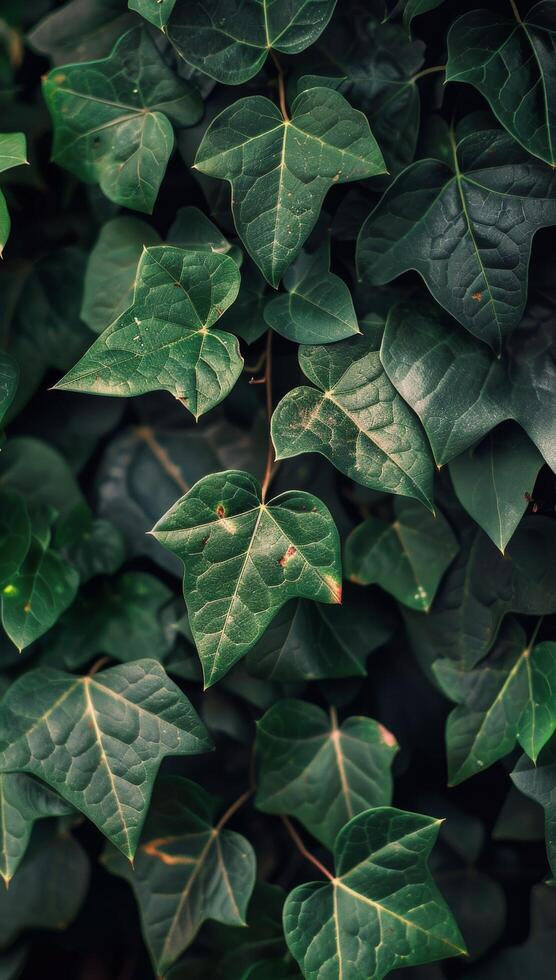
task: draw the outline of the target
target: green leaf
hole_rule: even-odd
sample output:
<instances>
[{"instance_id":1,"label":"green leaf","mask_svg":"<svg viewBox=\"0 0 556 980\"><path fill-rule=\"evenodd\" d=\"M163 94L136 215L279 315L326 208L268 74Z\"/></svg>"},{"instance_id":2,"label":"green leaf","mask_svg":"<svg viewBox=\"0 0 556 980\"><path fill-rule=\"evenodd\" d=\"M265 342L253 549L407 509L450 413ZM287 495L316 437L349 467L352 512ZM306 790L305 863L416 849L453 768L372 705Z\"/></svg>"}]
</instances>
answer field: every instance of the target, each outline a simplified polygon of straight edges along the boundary
<instances>
[{"instance_id":1,"label":"green leaf","mask_svg":"<svg viewBox=\"0 0 556 980\"><path fill-rule=\"evenodd\" d=\"M198 207L186 206L178 210L168 234L168 243L185 249L206 251L230 256L241 268L243 257L243 253L237 245L232 245L219 229Z\"/></svg>"},{"instance_id":2,"label":"green leaf","mask_svg":"<svg viewBox=\"0 0 556 980\"><path fill-rule=\"evenodd\" d=\"M226 673L257 641L284 603L293 597L308 598L327 603L341 602L341 565L338 533L329 511L319 499L302 491L287 491L267 503L261 501L260 483L247 473L232 470L202 478L156 525L152 532L160 542L177 554L184 564L184 594L192 632L202 664L205 685L209 686Z\"/></svg>"},{"instance_id":3,"label":"green leaf","mask_svg":"<svg viewBox=\"0 0 556 980\"><path fill-rule=\"evenodd\" d=\"M547 744L535 762L531 761L525 754L521 757L511 775L512 780L517 789L542 806L545 812L545 833L548 858L553 876L556 876L556 736Z\"/></svg>"},{"instance_id":4,"label":"green leaf","mask_svg":"<svg viewBox=\"0 0 556 980\"><path fill-rule=\"evenodd\" d=\"M18 384L19 376L19 369L16 361L8 353L0 352L0 425L15 396Z\"/></svg>"},{"instance_id":5,"label":"green leaf","mask_svg":"<svg viewBox=\"0 0 556 980\"><path fill-rule=\"evenodd\" d=\"M416 17L435 9L445 2L442 0L406 0L403 17L404 26L409 30L411 26L412 20Z\"/></svg>"},{"instance_id":6,"label":"green leaf","mask_svg":"<svg viewBox=\"0 0 556 980\"><path fill-rule=\"evenodd\" d=\"M497 950L495 954L476 967L469 976L469 980L508 980L518 980L527 975L535 976L535 980L552 980L553 967L552 960L552 953L556 936L555 919L555 889L543 884L536 884L531 891L530 931L527 940L517 945L513 945Z\"/></svg>"},{"instance_id":7,"label":"green leaf","mask_svg":"<svg viewBox=\"0 0 556 980\"><path fill-rule=\"evenodd\" d=\"M107 520L95 519L87 507L79 506L57 523L55 541L56 547L62 551L64 556L77 571L82 585L97 575L111 575L118 571L126 556L125 547L122 535L116 527Z\"/></svg>"},{"instance_id":8,"label":"green leaf","mask_svg":"<svg viewBox=\"0 0 556 980\"><path fill-rule=\"evenodd\" d=\"M326 88L314 88L299 95L292 104L291 120L285 120L276 105L266 98L255 96L240 99L217 116L206 131L195 159L195 167L205 174L229 181L232 187L232 210L237 231L247 250L272 286L277 286L283 274L299 252L317 221L327 191L335 184L365 178L385 171L382 156L364 115L351 107L339 93Z\"/></svg>"},{"instance_id":9,"label":"green leaf","mask_svg":"<svg viewBox=\"0 0 556 980\"><path fill-rule=\"evenodd\" d=\"M218 801L193 782L179 777L162 777L158 782L133 867L112 847L107 848L103 860L109 871L126 879L132 886L141 912L142 928L157 975L163 975L194 939L203 922L210 919L232 926L244 926L247 907L255 881L256 859L252 847L244 837L223 827L222 821L216 822Z\"/></svg>"},{"instance_id":10,"label":"green leaf","mask_svg":"<svg viewBox=\"0 0 556 980\"><path fill-rule=\"evenodd\" d=\"M161 29L165 26L177 0L129 0L128 5L131 10L135 11L145 18L148 22Z\"/></svg>"},{"instance_id":11,"label":"green leaf","mask_svg":"<svg viewBox=\"0 0 556 980\"><path fill-rule=\"evenodd\" d=\"M511 335L500 359L495 358L484 345L477 342L431 305L414 303L395 306L388 318L381 348L381 359L388 376L402 397L418 415L428 436L436 462L440 467L480 440L502 421L513 419L525 430L552 469L556 470L556 444L554 438L556 414L552 392L556 377L551 350L553 342L552 325L537 322L533 331L525 324ZM521 492L529 491L529 487L525 481Z\"/></svg>"},{"instance_id":12,"label":"green leaf","mask_svg":"<svg viewBox=\"0 0 556 980\"><path fill-rule=\"evenodd\" d=\"M433 467L427 442L418 421L397 393L383 370L379 355L381 329L369 324L363 326L363 335L330 346L299 347L299 363L304 373L318 388L298 387L287 393L275 409L272 419L272 436L278 459L309 452L318 452L330 460L337 469L364 486L414 497L430 507L433 489Z\"/></svg>"},{"instance_id":13,"label":"green leaf","mask_svg":"<svg viewBox=\"0 0 556 980\"><path fill-rule=\"evenodd\" d=\"M27 849L35 822L40 819L64 815L72 812L72 808L56 794L32 778L22 773L2 773L0 777L0 874L7 887L21 863Z\"/></svg>"},{"instance_id":14,"label":"green leaf","mask_svg":"<svg viewBox=\"0 0 556 980\"><path fill-rule=\"evenodd\" d=\"M219 330L210 330L224 310L232 304L239 290L240 276L236 263L228 256L188 251L170 246L155 246L144 250L137 270L133 303L95 342L86 354L55 386L59 389L127 397L162 388L181 400L197 419L226 396L237 380L243 365L236 337Z\"/></svg>"},{"instance_id":15,"label":"green leaf","mask_svg":"<svg viewBox=\"0 0 556 980\"><path fill-rule=\"evenodd\" d=\"M468 117L452 137L452 163L421 159L398 176L364 224L358 237L357 260L359 275L369 285L384 284L412 269L421 274L434 298L471 333L488 344L499 354L504 337L520 323L527 295L527 273L533 236L540 228L556 223L556 175L535 161L502 130L485 128L475 117Z\"/></svg>"},{"instance_id":16,"label":"green leaf","mask_svg":"<svg viewBox=\"0 0 556 980\"><path fill-rule=\"evenodd\" d=\"M432 880L426 861L437 837L441 820L388 807L382 807L359 814L339 832L334 848L336 876L328 882L310 882L294 889L287 899L284 911L284 927L289 948L299 964L306 980L314 980L325 975L330 980L361 980L362 976L379 980L398 966L409 966L466 954L463 940L448 908ZM411 886L406 885L410 875Z\"/></svg>"},{"instance_id":17,"label":"green leaf","mask_svg":"<svg viewBox=\"0 0 556 980\"><path fill-rule=\"evenodd\" d=\"M86 182L98 183L108 198L118 204L148 213L152 211L165 170L174 145L173 125L179 127L193 125L202 115L202 104L196 91L167 68L149 34L139 27L130 31L119 40L108 58L53 69L43 82L44 97L53 120L54 136L52 159Z\"/></svg>"},{"instance_id":18,"label":"green leaf","mask_svg":"<svg viewBox=\"0 0 556 980\"><path fill-rule=\"evenodd\" d=\"M81 317L94 333L100 333L132 304L136 271L144 247L160 244L160 235L145 222L133 217L124 216L115 218L103 225L98 238L90 254L85 275Z\"/></svg>"},{"instance_id":19,"label":"green leaf","mask_svg":"<svg viewBox=\"0 0 556 980\"><path fill-rule=\"evenodd\" d=\"M370 516L349 535L345 547L345 573L347 578L360 585L377 584L411 609L429 611L442 577L458 552L458 543L448 523L440 512L433 516L418 502L397 499L394 504L395 519L391 524Z\"/></svg>"},{"instance_id":20,"label":"green leaf","mask_svg":"<svg viewBox=\"0 0 556 980\"><path fill-rule=\"evenodd\" d=\"M144 659L105 670L90 677L77 677L49 668L28 671L12 684L0 705L0 771L27 772L45 781L73 806L82 811L129 859L133 859L160 763L166 755L189 755L205 751L211 746L208 734L189 702L156 661Z\"/></svg>"},{"instance_id":21,"label":"green leaf","mask_svg":"<svg viewBox=\"0 0 556 980\"><path fill-rule=\"evenodd\" d=\"M515 531L528 505L538 473L544 461L538 450L523 432L517 427L505 426L491 431L480 444L450 462L449 470L456 494L462 505L502 552Z\"/></svg>"},{"instance_id":22,"label":"green leaf","mask_svg":"<svg viewBox=\"0 0 556 980\"><path fill-rule=\"evenodd\" d=\"M18 492L28 504L36 508L49 507L63 515L84 501L75 477L63 456L54 448L43 441L26 436L20 436L10 440L0 455L0 489Z\"/></svg>"},{"instance_id":23,"label":"green leaf","mask_svg":"<svg viewBox=\"0 0 556 980\"><path fill-rule=\"evenodd\" d=\"M265 332L267 327L264 316L264 312L268 295L268 285L258 268L247 256L241 268L241 284L238 297L232 306L225 312L221 322L222 328L234 333L249 344L255 343Z\"/></svg>"},{"instance_id":24,"label":"green leaf","mask_svg":"<svg viewBox=\"0 0 556 980\"><path fill-rule=\"evenodd\" d=\"M369 654L386 642L391 634L392 625L381 604L367 593L361 600L348 591L340 605L328 606L302 600L286 605L278 614L263 636L247 655L246 664L250 674L271 680L286 682L366 676L365 664Z\"/></svg>"},{"instance_id":25,"label":"green leaf","mask_svg":"<svg viewBox=\"0 0 556 980\"><path fill-rule=\"evenodd\" d=\"M458 705L451 713L447 721L446 738L450 785L455 785L488 767L511 752L518 740L534 761L556 728L556 645L547 642L535 646L527 642L524 631L516 620L510 618L504 625L498 641L486 660L473 670L466 671L450 660L438 660L434 666L434 674L445 694Z\"/></svg>"},{"instance_id":26,"label":"green leaf","mask_svg":"<svg viewBox=\"0 0 556 980\"><path fill-rule=\"evenodd\" d=\"M90 870L88 858L84 850L67 832L57 828L53 820L36 827L29 848L21 865L8 890L3 887L0 891L0 945L3 949L12 943L26 930L41 929L63 931L74 920L83 904L89 886Z\"/></svg>"},{"instance_id":27,"label":"green leaf","mask_svg":"<svg viewBox=\"0 0 556 980\"><path fill-rule=\"evenodd\" d=\"M28 162L26 158L26 139L24 133L0 133L0 173ZM3 194L0 190L0 258L9 235L11 222L5 199Z\"/></svg>"},{"instance_id":28,"label":"green leaf","mask_svg":"<svg viewBox=\"0 0 556 980\"><path fill-rule=\"evenodd\" d=\"M8 490L0 492L0 587L16 575L23 562L31 544L31 525L24 501L19 494Z\"/></svg>"},{"instance_id":29,"label":"green leaf","mask_svg":"<svg viewBox=\"0 0 556 980\"><path fill-rule=\"evenodd\" d=\"M264 318L271 328L289 340L302 344L325 344L344 339L360 332L350 292L343 280L329 271L330 259L329 245L326 241L313 253L302 252L285 274L283 283L287 292L271 299L264 308Z\"/></svg>"},{"instance_id":30,"label":"green leaf","mask_svg":"<svg viewBox=\"0 0 556 980\"><path fill-rule=\"evenodd\" d=\"M276 2L272 0L178 0L168 25L167 32L173 45L184 60L199 70L220 82L231 85L238 85L249 80L262 68L271 49L289 55L298 54L314 43L332 16L337 0L303 0L299 2Z\"/></svg>"},{"instance_id":31,"label":"green leaf","mask_svg":"<svg viewBox=\"0 0 556 980\"><path fill-rule=\"evenodd\" d=\"M474 10L464 14L453 23L448 34L448 60L446 70L446 81L465 82L474 86L488 101L493 112L500 122L525 149L552 166L556 167L556 126L554 119L556 104L556 17L553 3L542 0L532 6L526 15L521 17L516 4L512 2L513 18L487 10Z\"/></svg>"},{"instance_id":32,"label":"green leaf","mask_svg":"<svg viewBox=\"0 0 556 980\"><path fill-rule=\"evenodd\" d=\"M299 700L284 700L273 705L258 723L256 744L259 761L259 773L256 805L262 812L293 815L321 842L332 850L338 831L357 814L369 808L390 805L392 797L391 767L398 748L394 735L373 719L359 716L348 718L339 726L335 709L331 709L329 718L318 706Z\"/></svg>"},{"instance_id":33,"label":"green leaf","mask_svg":"<svg viewBox=\"0 0 556 980\"><path fill-rule=\"evenodd\" d=\"M70 0L61 7L57 7L36 23L28 35L28 40L32 49L50 58L54 64L63 64L69 61L82 61L101 58L109 54L119 37L137 22L135 16L128 10L125 0Z\"/></svg>"}]
</instances>

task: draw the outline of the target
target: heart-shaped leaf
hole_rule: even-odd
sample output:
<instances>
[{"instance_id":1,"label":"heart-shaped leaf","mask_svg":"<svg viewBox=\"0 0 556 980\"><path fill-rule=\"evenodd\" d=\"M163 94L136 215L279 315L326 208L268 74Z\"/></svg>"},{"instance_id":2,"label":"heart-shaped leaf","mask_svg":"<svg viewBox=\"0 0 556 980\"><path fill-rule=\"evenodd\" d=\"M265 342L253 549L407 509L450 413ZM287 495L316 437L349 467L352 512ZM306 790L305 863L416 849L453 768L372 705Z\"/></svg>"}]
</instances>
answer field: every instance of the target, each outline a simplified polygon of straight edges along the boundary
<instances>
[{"instance_id":1,"label":"heart-shaped leaf","mask_svg":"<svg viewBox=\"0 0 556 980\"><path fill-rule=\"evenodd\" d=\"M482 127L472 115L452 135L452 161L421 160L410 166L395 180L362 227L358 240L357 257L359 275L367 284L383 284L412 269L420 273L435 299L466 328L499 353L505 336L521 321L527 294L527 273L533 236L540 228L556 223L556 176L550 169L533 160L508 134L498 129Z\"/></svg>"},{"instance_id":2,"label":"heart-shaped leaf","mask_svg":"<svg viewBox=\"0 0 556 980\"><path fill-rule=\"evenodd\" d=\"M202 664L205 685L210 686L254 645L282 606L293 597L308 598L327 603L341 602L341 568L338 532L329 511L319 499L305 492L287 491L267 503L262 501L260 483L247 473L232 470L204 477L156 524L153 533L161 543L177 554L184 564L184 594L192 632Z\"/></svg>"},{"instance_id":3,"label":"heart-shaped leaf","mask_svg":"<svg viewBox=\"0 0 556 980\"><path fill-rule=\"evenodd\" d=\"M288 897L284 910L284 925L288 946L299 964L306 980L316 980L325 968L328 980L361 980L362 976L380 980L396 967L415 965L465 954L465 945L448 907L434 883L427 866L427 859L439 833L441 822L431 817L382 806L357 815L339 832L334 848L336 875L327 882L310 882L295 888ZM411 888L405 883L411 874Z\"/></svg>"},{"instance_id":4,"label":"heart-shaped leaf","mask_svg":"<svg viewBox=\"0 0 556 980\"><path fill-rule=\"evenodd\" d=\"M223 827L222 821L217 822L218 801L193 782L179 777L161 777L157 785L133 866L129 864L115 848L109 846L104 855L104 863L111 872L125 878L132 886L141 912L142 928L157 973L162 976L194 939L203 922L210 919L232 926L244 926L246 910L255 881L256 859L252 847L244 837Z\"/></svg>"},{"instance_id":5,"label":"heart-shaped leaf","mask_svg":"<svg viewBox=\"0 0 556 980\"><path fill-rule=\"evenodd\" d=\"M137 27L120 38L110 56L102 60L63 66L52 70L43 81L43 92L54 124L53 160L87 182L98 183L108 198L118 204L151 214L174 143L173 125L179 127L196 124L202 114L202 103L196 91L167 67L147 31Z\"/></svg>"},{"instance_id":6,"label":"heart-shaped leaf","mask_svg":"<svg viewBox=\"0 0 556 980\"><path fill-rule=\"evenodd\" d=\"M105 670L91 677L76 677L58 670L44 668L28 671L12 684L0 705L0 770L6 772L27 772L45 781L71 804L84 813L129 859L133 859L160 763L166 755L188 755L206 751L211 745L207 732L188 700L156 661L144 659Z\"/></svg>"},{"instance_id":7,"label":"heart-shaped leaf","mask_svg":"<svg viewBox=\"0 0 556 980\"><path fill-rule=\"evenodd\" d=\"M299 363L304 373L317 387L301 387L291 390L276 407L272 419L272 436L278 459L317 451L330 460L336 468L364 486L413 497L432 507L433 466L427 442L418 421L391 384L381 364L379 353L382 329L371 324L364 324L361 337L351 338L334 345L299 347Z\"/></svg>"},{"instance_id":8,"label":"heart-shaped leaf","mask_svg":"<svg viewBox=\"0 0 556 980\"><path fill-rule=\"evenodd\" d=\"M392 797L391 767L398 748L395 736L373 719L359 716L348 718L339 726L336 711L332 709L329 717L316 705L297 700L284 700L269 709L258 724L256 745L259 761L259 774L256 804L262 812L292 815L331 850L338 831L357 814L369 808L390 805Z\"/></svg>"},{"instance_id":9,"label":"heart-shaped leaf","mask_svg":"<svg viewBox=\"0 0 556 980\"><path fill-rule=\"evenodd\" d=\"M236 86L250 79L262 68L271 50L291 55L300 53L316 40L332 15L337 0L302 0L294 3L271 0L178 0L167 27L168 36L179 54L191 65L220 82ZM142 0L142 6L149 0Z\"/></svg>"},{"instance_id":10,"label":"heart-shaped leaf","mask_svg":"<svg viewBox=\"0 0 556 980\"><path fill-rule=\"evenodd\" d=\"M61 389L127 397L163 388L181 400L197 419L224 398L235 384L243 366L237 339L223 331L211 329L223 312L232 304L238 293L240 280L237 264L230 257L196 251L188 251L170 246L154 246L144 250L136 275L133 304L97 339L89 350L55 387Z\"/></svg>"},{"instance_id":11,"label":"heart-shaped leaf","mask_svg":"<svg viewBox=\"0 0 556 980\"><path fill-rule=\"evenodd\" d=\"M320 87L301 93L293 102L290 119L284 119L278 107L268 99L258 96L242 98L218 115L206 131L195 159L195 167L205 174L229 181L232 187L232 210L237 231L247 250L272 286L277 286L283 274L298 254L317 221L327 191L335 184L360 179L384 172L384 162L365 115L352 108L339 92Z\"/></svg>"}]
</instances>

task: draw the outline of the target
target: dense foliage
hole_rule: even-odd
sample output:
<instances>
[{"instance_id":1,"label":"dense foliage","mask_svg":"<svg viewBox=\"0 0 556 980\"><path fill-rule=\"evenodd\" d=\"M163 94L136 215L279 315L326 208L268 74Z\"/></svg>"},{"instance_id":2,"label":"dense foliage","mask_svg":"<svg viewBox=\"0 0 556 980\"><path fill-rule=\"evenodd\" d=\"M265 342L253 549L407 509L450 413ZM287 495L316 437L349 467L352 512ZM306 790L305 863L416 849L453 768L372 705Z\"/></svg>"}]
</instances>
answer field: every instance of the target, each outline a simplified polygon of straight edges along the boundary
<instances>
[{"instance_id":1,"label":"dense foliage","mask_svg":"<svg viewBox=\"0 0 556 980\"><path fill-rule=\"evenodd\" d=\"M60 975L85 980L378 980L388 974L431 980L553 977L556 934L556 371L554 358L556 182L556 0L485 0L480 10L461 0L40 0L4 0L0 7L0 245L5 249L0 275L0 873L7 887L0 894L0 979Z\"/></svg>"}]
</instances>

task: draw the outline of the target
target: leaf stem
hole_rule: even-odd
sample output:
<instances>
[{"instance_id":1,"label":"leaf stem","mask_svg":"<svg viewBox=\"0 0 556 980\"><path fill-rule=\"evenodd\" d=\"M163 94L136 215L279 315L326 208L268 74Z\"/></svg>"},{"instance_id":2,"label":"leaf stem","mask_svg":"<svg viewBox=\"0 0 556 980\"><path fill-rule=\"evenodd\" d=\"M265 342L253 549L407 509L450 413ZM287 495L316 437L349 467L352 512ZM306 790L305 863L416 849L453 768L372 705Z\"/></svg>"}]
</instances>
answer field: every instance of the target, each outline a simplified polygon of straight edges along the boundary
<instances>
[{"instance_id":1,"label":"leaf stem","mask_svg":"<svg viewBox=\"0 0 556 980\"><path fill-rule=\"evenodd\" d=\"M532 652L538 634L544 618L544 615L540 616L535 626L532 634L528 644L528 651Z\"/></svg>"},{"instance_id":2,"label":"leaf stem","mask_svg":"<svg viewBox=\"0 0 556 980\"><path fill-rule=\"evenodd\" d=\"M334 730L338 730L338 715L337 710L335 706L331 705L329 708L330 719L331 721L331 725Z\"/></svg>"},{"instance_id":3,"label":"leaf stem","mask_svg":"<svg viewBox=\"0 0 556 980\"><path fill-rule=\"evenodd\" d=\"M301 854L311 863L327 878L332 882L335 878L331 873L305 846L301 838L288 818L282 814L281 818L288 832Z\"/></svg>"},{"instance_id":4,"label":"leaf stem","mask_svg":"<svg viewBox=\"0 0 556 980\"><path fill-rule=\"evenodd\" d=\"M247 373L252 374L256 374L262 369L265 364L267 354L265 349L257 360L253 366L245 364L243 370Z\"/></svg>"},{"instance_id":5,"label":"leaf stem","mask_svg":"<svg viewBox=\"0 0 556 980\"><path fill-rule=\"evenodd\" d=\"M224 826L247 801L253 795L253 789L249 788L233 803L230 806L225 812L216 825L215 829L218 833Z\"/></svg>"},{"instance_id":6,"label":"leaf stem","mask_svg":"<svg viewBox=\"0 0 556 980\"><path fill-rule=\"evenodd\" d=\"M104 667L106 663L108 663L110 658L106 656L102 656L93 664L88 672L87 676L90 677L94 676L98 671Z\"/></svg>"},{"instance_id":7,"label":"leaf stem","mask_svg":"<svg viewBox=\"0 0 556 980\"><path fill-rule=\"evenodd\" d=\"M427 68L417 73L411 78L411 82L415 82L419 79L434 73L440 72L444 72L446 69L446 65L439 65Z\"/></svg>"},{"instance_id":8,"label":"leaf stem","mask_svg":"<svg viewBox=\"0 0 556 980\"><path fill-rule=\"evenodd\" d=\"M274 457L274 449L271 434L272 402L272 344L273 332L270 328L267 333L266 350L266 370L265 374L266 384L266 405L269 431L268 432L268 440L267 457L265 473L263 478L261 495L263 504L265 502L267 491L273 475Z\"/></svg>"},{"instance_id":9,"label":"leaf stem","mask_svg":"<svg viewBox=\"0 0 556 980\"><path fill-rule=\"evenodd\" d=\"M278 74L278 90L280 111L281 111L284 121L289 122L289 116L287 110L285 86L284 73L281 65L274 51L270 48L270 53Z\"/></svg>"},{"instance_id":10,"label":"leaf stem","mask_svg":"<svg viewBox=\"0 0 556 980\"><path fill-rule=\"evenodd\" d=\"M509 0L512 10L517 21L520 25L522 23L522 19L518 9L517 7L516 0Z\"/></svg>"}]
</instances>

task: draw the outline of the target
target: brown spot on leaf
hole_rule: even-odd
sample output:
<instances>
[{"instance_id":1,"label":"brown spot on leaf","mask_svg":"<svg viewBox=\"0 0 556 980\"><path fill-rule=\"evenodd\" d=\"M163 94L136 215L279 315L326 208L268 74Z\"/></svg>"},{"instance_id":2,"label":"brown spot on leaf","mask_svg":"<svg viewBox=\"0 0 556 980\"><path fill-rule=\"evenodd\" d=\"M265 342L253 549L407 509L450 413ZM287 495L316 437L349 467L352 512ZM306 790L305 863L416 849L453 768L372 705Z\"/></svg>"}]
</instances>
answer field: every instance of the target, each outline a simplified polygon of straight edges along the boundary
<instances>
[{"instance_id":1,"label":"brown spot on leaf","mask_svg":"<svg viewBox=\"0 0 556 980\"><path fill-rule=\"evenodd\" d=\"M225 509L223 505L219 504L216 509L216 513L219 519L222 519L225 515Z\"/></svg>"},{"instance_id":2,"label":"brown spot on leaf","mask_svg":"<svg viewBox=\"0 0 556 980\"><path fill-rule=\"evenodd\" d=\"M482 293L481 291L477 291L472 294L471 298L475 301L477 302L481 302L482 298Z\"/></svg>"},{"instance_id":3,"label":"brown spot on leaf","mask_svg":"<svg viewBox=\"0 0 556 980\"><path fill-rule=\"evenodd\" d=\"M395 737L386 727L379 723L379 731L380 737L383 743L390 747L397 745L397 741Z\"/></svg>"},{"instance_id":4,"label":"brown spot on leaf","mask_svg":"<svg viewBox=\"0 0 556 980\"><path fill-rule=\"evenodd\" d=\"M289 559L293 557L297 553L297 549L292 545L290 545L284 555L280 558L278 563L282 567L284 567Z\"/></svg>"},{"instance_id":5,"label":"brown spot on leaf","mask_svg":"<svg viewBox=\"0 0 556 980\"><path fill-rule=\"evenodd\" d=\"M24 611L27 615L31 610L31 604L30 602L26 602L23 608Z\"/></svg>"}]
</instances>

